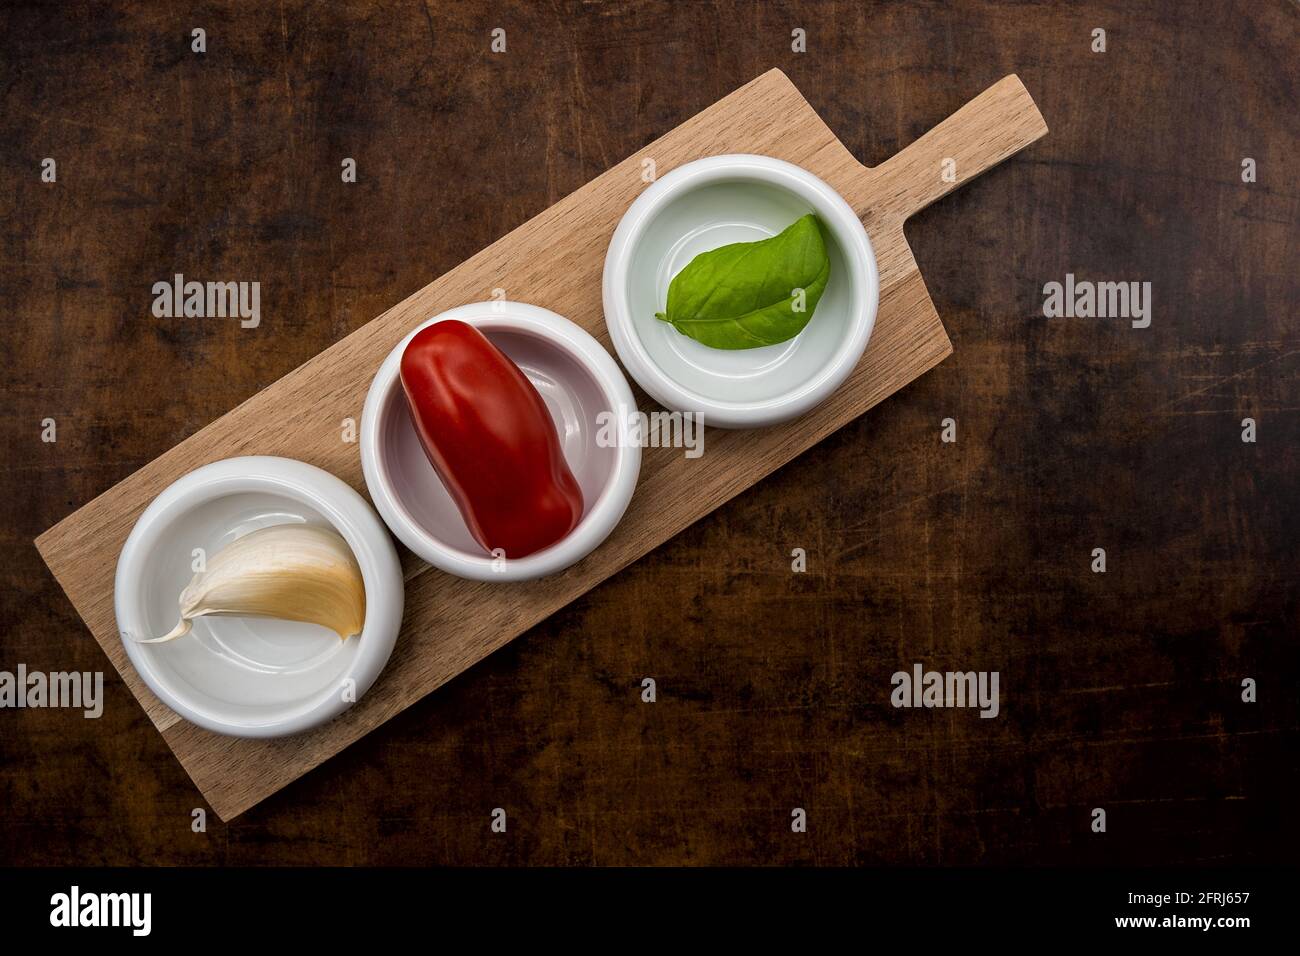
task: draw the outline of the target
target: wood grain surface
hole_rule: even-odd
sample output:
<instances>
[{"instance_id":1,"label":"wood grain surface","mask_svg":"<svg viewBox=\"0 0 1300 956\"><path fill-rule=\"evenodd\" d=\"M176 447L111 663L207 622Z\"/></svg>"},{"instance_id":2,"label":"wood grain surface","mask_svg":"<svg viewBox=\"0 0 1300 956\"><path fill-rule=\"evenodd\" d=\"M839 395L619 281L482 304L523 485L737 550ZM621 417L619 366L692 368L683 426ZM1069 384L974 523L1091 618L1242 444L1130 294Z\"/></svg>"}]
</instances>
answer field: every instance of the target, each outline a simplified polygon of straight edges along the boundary
<instances>
[{"instance_id":1,"label":"wood grain surface","mask_svg":"<svg viewBox=\"0 0 1300 956\"><path fill-rule=\"evenodd\" d=\"M0 857L14 862L1157 862L1275 859L1295 844L1289 806L1296 770L1295 188L1286 171L1296 146L1295 7L1279 4L772 4L213 6L185 15L131 5L93 6L56 19L34 7L4 13L5 256L0 287L15 321L6 324L4 668L102 670L104 659L30 545L33 536L439 274L767 68L782 68L852 154L874 168L1006 73L1020 73L1054 127L1052 138L915 219L909 237L957 352L936 371L238 820L191 831L194 792L110 668L100 720L57 710L0 711L0 792L8 813ZM890 708L889 674L919 661L939 669L999 669L1004 693L1000 718ZM149 286L179 270L191 277L262 281L264 325L153 319ZM1069 274L1152 282L1153 324L1042 317L1042 287ZM895 161L928 165L950 147L937 135ZM489 832L492 807L509 810L509 836ZM790 833L790 808L809 810L809 833ZM1240 702L1241 678L1259 680L1259 702ZM1089 831L1095 806L1108 807L1109 833ZM189 52L192 27L208 30L208 53ZM808 549L808 573L790 573L792 548ZM58 183L39 181L44 156L58 159ZM339 181L342 158L357 158L358 183ZM655 705L639 700L644 676L659 682ZM1097 546L1108 549L1107 574L1088 570ZM496 26L510 37L505 55L488 50ZM808 53L790 52L793 28L807 30ZM1259 421L1258 442L1240 441L1245 416ZM941 420L957 421L958 442L940 443ZM40 442L44 418L58 420L58 442ZM1109 31L1105 54L1090 51L1094 27ZM1242 158L1256 159L1259 180L1242 183Z\"/></svg>"},{"instance_id":2,"label":"wood grain surface","mask_svg":"<svg viewBox=\"0 0 1300 956\"><path fill-rule=\"evenodd\" d=\"M226 821L308 771L749 486L935 365L952 350L901 232L905 219L941 192L943 156L954 155L968 180L1045 134L1046 126L1018 77L1005 77L899 156L869 172L842 147L781 72L773 69L707 109L413 295L88 504L36 539L38 548L87 625L214 810ZM391 350L419 323L447 308L485 299L485 291L499 288L516 300L545 306L585 327L612 352L601 303L602 263L616 225L644 185L642 158L652 158L661 174L695 159L727 153L753 153L786 159L810 170L848 196L873 237L880 274L880 306L868 350L848 381L823 406L781 427L745 432L709 431L702 455L688 458L682 449L647 448L634 500L617 530L591 556L559 575L511 586L457 579L407 555L406 608L397 649L376 685L343 716L303 735L258 741L220 735L184 721L150 692L127 658L114 616L114 567L127 535L147 505L170 483L208 462L246 454L279 455L316 464L365 492L357 440L342 423L360 421L370 381ZM659 407L640 394L637 401L646 412Z\"/></svg>"}]
</instances>

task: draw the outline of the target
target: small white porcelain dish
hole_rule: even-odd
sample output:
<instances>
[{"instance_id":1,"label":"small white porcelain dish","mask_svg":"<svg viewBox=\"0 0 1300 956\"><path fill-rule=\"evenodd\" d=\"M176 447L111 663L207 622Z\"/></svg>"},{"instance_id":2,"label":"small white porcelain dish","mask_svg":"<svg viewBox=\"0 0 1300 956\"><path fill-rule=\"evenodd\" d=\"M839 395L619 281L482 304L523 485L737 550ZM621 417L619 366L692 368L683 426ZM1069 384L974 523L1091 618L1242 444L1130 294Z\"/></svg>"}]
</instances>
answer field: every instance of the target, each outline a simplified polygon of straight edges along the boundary
<instances>
[{"instance_id":1,"label":"small white porcelain dish","mask_svg":"<svg viewBox=\"0 0 1300 956\"><path fill-rule=\"evenodd\" d=\"M433 317L411 332L387 357L372 382L363 411L360 442L364 475L373 502L393 533L417 555L442 570L469 579L498 582L528 580L560 571L582 559L604 541L623 515L635 490L642 453L630 412L636 409L631 389L612 357L582 328L549 310L518 302L496 301L460 306ZM477 327L521 369L544 399L554 421L567 462L583 492L584 514L572 532L554 545L520 559L492 558L473 538L453 500L427 458L414 427L400 381L400 359L412 336L427 326L453 318Z\"/></svg>"},{"instance_id":2,"label":"small white porcelain dish","mask_svg":"<svg viewBox=\"0 0 1300 956\"><path fill-rule=\"evenodd\" d=\"M183 718L214 732L243 737L274 737L299 733L338 715L366 693L383 669L394 646L405 606L402 576L392 539L362 496L335 476L299 461L266 456L225 459L196 469L169 486L144 510L123 547L116 570L115 601L117 624L130 661L152 691ZM241 536L259 528L286 523L311 523L331 527L345 539L361 568L367 597L363 633L345 640L320 625L253 617L204 616L194 619L191 634L163 644L141 644L130 637L156 637L171 630L179 618L178 597L194 575L195 548L210 556Z\"/></svg>"},{"instance_id":3,"label":"small white porcelain dish","mask_svg":"<svg viewBox=\"0 0 1300 956\"><path fill-rule=\"evenodd\" d=\"M603 293L606 322L622 364L642 388L670 410L703 414L704 424L727 428L759 427L788 420L818 405L846 380L866 348L880 298L876 258L861 221L845 201L823 181L798 166L764 156L738 154L712 157L685 164L652 183L633 203L615 230L604 265ZM826 228L832 275L807 327L794 338L776 345L736 351L709 348L655 317L665 307L669 283L696 255L728 244L768 239L812 211Z\"/></svg>"}]
</instances>

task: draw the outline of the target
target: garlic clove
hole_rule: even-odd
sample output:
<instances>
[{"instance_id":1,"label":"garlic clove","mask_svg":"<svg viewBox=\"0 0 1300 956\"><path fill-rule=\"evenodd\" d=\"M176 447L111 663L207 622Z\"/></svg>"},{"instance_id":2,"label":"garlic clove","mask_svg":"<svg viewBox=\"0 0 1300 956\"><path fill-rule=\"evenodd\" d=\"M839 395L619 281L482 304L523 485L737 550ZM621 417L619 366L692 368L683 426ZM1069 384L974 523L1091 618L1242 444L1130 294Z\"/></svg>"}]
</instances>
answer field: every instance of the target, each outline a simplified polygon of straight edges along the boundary
<instances>
[{"instance_id":1,"label":"garlic clove","mask_svg":"<svg viewBox=\"0 0 1300 956\"><path fill-rule=\"evenodd\" d=\"M205 570L195 575L179 597L180 620L172 631L158 638L142 639L139 643L163 643L189 634L194 618L205 616L239 616L262 617L318 624L333 630L343 639L360 634L365 620L365 587L360 569L347 543L334 530L307 524L285 524L259 529L237 539L209 559Z\"/></svg>"}]
</instances>

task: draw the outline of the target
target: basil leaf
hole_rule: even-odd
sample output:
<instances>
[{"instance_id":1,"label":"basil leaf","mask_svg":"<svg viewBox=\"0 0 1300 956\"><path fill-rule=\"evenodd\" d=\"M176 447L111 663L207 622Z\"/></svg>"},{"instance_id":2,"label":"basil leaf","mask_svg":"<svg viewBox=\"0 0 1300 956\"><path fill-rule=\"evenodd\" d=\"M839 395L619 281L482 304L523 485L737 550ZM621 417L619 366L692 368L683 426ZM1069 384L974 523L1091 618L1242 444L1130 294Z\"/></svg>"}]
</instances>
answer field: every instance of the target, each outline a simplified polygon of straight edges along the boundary
<instances>
[{"instance_id":1,"label":"basil leaf","mask_svg":"<svg viewBox=\"0 0 1300 956\"><path fill-rule=\"evenodd\" d=\"M778 344L799 334L811 318L829 279L830 265L820 224L814 215L808 213L776 236L760 241L727 245L698 255L672 279L668 291L666 312L656 313L656 317L673 325L678 331L712 348L735 350Z\"/></svg>"}]
</instances>

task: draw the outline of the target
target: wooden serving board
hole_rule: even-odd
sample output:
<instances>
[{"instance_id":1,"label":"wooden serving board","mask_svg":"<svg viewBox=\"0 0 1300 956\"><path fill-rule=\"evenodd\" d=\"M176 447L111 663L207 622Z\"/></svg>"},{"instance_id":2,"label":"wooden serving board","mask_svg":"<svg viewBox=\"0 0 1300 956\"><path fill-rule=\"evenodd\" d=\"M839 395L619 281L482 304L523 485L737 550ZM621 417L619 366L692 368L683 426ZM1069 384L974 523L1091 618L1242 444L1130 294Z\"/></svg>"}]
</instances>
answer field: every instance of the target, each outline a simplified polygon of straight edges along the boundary
<instances>
[{"instance_id":1,"label":"wooden serving board","mask_svg":"<svg viewBox=\"0 0 1300 956\"><path fill-rule=\"evenodd\" d=\"M857 163L782 72L773 69L703 111L367 324L102 494L36 539L37 547L86 624L213 809L227 821L307 772L930 369L952 351L902 231L908 216L1043 136L1047 126L1017 76L1007 76L890 160L872 169ZM680 450L647 448L637 492L621 524L601 547L579 564L546 580L516 584L480 583L453 578L404 553L407 598L403 628L387 668L368 694L345 714L312 732L276 740L245 740L213 734L183 720L158 700L131 667L116 629L113 602L115 565L123 543L143 509L170 483L202 464L238 455L280 455L319 465L365 493L357 443L341 442L340 422L360 418L367 388L382 359L416 324L451 307L488 299L497 287L510 298L549 308L586 328L612 353L602 310L601 284L604 255L618 220L643 188L642 159L652 158L660 175L688 161L725 153L760 153L798 164L827 181L860 214L878 257L881 287L878 317L867 351L850 380L820 408L786 425L750 432L707 431L704 456L688 461ZM638 393L644 410L653 403Z\"/></svg>"}]
</instances>

